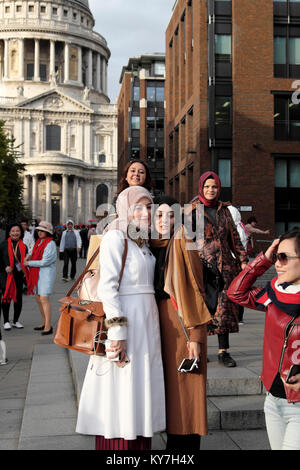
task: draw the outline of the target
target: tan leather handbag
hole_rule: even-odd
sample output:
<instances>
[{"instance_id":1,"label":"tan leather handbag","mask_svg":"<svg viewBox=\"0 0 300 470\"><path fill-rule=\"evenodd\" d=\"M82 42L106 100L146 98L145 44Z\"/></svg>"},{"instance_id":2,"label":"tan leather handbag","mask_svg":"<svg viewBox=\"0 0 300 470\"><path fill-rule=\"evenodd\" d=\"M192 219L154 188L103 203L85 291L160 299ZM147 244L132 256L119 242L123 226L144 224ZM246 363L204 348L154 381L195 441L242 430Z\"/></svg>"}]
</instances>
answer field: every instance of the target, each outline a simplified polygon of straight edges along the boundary
<instances>
[{"instance_id":1,"label":"tan leather handbag","mask_svg":"<svg viewBox=\"0 0 300 470\"><path fill-rule=\"evenodd\" d=\"M92 355L92 354L105 355L105 351L104 342L106 338L105 315L103 308L102 302L88 299L72 297L73 291L82 284L83 279L88 275L90 267L100 253L99 247L89 261L83 272L68 293L66 297L59 300L62 304L60 309L61 313L56 329L54 337L54 343L65 348L76 350L85 354ZM126 238L119 281L119 288L122 279L125 266L128 248L128 241ZM97 292L97 287L95 277L93 280L93 290L90 292ZM98 274L97 278L99 283L100 276ZM96 297L95 293L92 297Z\"/></svg>"}]
</instances>

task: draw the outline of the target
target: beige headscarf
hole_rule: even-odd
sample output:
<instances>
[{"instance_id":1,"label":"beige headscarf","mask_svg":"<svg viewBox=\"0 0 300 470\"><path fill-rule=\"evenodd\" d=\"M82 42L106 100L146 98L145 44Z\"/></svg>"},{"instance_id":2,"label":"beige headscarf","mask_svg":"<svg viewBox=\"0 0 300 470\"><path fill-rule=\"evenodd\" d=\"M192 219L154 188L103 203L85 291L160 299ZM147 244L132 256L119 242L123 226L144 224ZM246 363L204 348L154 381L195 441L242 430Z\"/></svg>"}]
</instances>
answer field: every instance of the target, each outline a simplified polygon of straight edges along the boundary
<instances>
[{"instance_id":1,"label":"beige headscarf","mask_svg":"<svg viewBox=\"0 0 300 470\"><path fill-rule=\"evenodd\" d=\"M133 210L136 205L143 198L147 198L150 204L153 204L153 200L149 191L145 188L141 186L132 186L122 191L119 195L116 202L116 206L117 218L112 222L108 226L105 231L106 232L110 230L119 230L130 237L134 241L140 246L146 243L148 237L146 237L141 231L140 236L137 230L130 231L129 228L133 220ZM134 236L130 236L131 232Z\"/></svg>"}]
</instances>

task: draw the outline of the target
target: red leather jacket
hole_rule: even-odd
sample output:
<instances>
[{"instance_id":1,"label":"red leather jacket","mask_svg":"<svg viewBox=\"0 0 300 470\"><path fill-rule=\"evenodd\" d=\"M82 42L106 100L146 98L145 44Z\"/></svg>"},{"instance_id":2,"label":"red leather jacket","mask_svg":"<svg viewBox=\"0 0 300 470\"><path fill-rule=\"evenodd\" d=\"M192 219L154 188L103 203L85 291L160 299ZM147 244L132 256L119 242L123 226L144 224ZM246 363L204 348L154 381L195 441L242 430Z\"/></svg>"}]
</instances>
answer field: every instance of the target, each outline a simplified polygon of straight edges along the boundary
<instances>
[{"instance_id":1,"label":"red leather jacket","mask_svg":"<svg viewBox=\"0 0 300 470\"><path fill-rule=\"evenodd\" d=\"M292 365L300 363L300 317L295 319L289 315L281 311L272 303L265 307L266 313L263 352L263 366L261 379L267 391L269 391L278 372L279 372L284 382ZM250 263L245 268L232 282L227 292L229 299L245 307L258 310L255 297L262 288L252 287L257 278L270 268L272 264L267 260L262 252ZM286 395L288 402L300 402L300 391L296 392L285 386Z\"/></svg>"}]
</instances>

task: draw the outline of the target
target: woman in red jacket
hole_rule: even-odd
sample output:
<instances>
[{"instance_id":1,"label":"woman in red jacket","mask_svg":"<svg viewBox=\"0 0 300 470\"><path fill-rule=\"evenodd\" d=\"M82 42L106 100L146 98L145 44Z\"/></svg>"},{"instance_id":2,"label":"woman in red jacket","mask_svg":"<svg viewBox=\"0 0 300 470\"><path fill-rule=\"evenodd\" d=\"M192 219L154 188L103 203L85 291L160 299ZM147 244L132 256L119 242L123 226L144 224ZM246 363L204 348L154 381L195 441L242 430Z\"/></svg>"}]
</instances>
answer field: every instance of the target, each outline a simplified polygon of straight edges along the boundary
<instances>
[{"instance_id":1,"label":"woman in red jacket","mask_svg":"<svg viewBox=\"0 0 300 470\"><path fill-rule=\"evenodd\" d=\"M262 381L268 393L265 402L265 413L268 436L272 450L300 450L300 229L296 228L275 240L265 253L259 254L232 282L227 293L228 297L233 301L246 307L258 310L264 310L266 314L263 353L263 368L261 376ZM277 276L262 289L253 286L257 278L270 268L275 261Z\"/></svg>"}]
</instances>

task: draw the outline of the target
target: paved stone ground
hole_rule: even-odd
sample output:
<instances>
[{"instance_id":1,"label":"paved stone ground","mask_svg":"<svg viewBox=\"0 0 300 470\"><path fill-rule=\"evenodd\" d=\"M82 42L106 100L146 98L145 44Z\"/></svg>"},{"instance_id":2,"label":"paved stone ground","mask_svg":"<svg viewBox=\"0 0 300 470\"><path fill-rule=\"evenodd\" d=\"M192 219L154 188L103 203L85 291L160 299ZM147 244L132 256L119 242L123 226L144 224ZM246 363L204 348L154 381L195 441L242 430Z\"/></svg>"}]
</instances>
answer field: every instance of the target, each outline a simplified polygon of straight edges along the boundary
<instances>
[{"instance_id":1,"label":"paved stone ground","mask_svg":"<svg viewBox=\"0 0 300 470\"><path fill-rule=\"evenodd\" d=\"M2 331L7 347L8 365L0 367L0 450L30 449L35 450L77 449L86 450L93 449L94 439L90 437L77 435L75 429L78 396L83 378L83 368L79 361L84 362L86 356L80 355L81 359L76 359L65 350L54 345L52 336L42 337L40 333L33 331L33 327L40 323L40 315L33 297L24 297L24 307L20 320L26 327L22 330ZM239 399L247 402L247 396L231 397L232 387L236 387L237 396L243 392L238 389L246 383L252 394L262 391L250 388L257 386L261 363L264 314L245 310L245 323L239 334L231 335L231 353L238 363L238 368L230 370L220 367L217 362L217 338L211 336L208 341L209 365L209 395L215 395L217 386L221 387L216 396L209 396L209 406L225 408L224 417L234 407ZM205 450L261 450L270 449L265 429L253 429L231 430L209 429L209 435L203 438L201 448ZM53 325L57 323L59 306L58 299L64 297L71 284L61 282L62 263L58 261L55 291L51 299L53 310ZM165 449L165 435L156 435L153 444L154 449ZM78 260L78 273L84 268L84 260Z\"/></svg>"}]
</instances>

